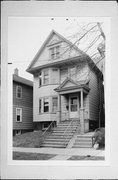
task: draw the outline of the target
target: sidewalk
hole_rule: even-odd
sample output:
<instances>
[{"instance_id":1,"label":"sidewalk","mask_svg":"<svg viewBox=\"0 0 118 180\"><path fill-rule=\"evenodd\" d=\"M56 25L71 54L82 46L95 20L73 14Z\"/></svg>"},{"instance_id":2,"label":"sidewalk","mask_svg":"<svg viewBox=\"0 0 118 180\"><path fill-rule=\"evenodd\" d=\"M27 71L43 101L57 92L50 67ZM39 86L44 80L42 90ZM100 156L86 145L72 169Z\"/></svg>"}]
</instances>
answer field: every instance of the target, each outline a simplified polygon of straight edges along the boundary
<instances>
[{"instance_id":1,"label":"sidewalk","mask_svg":"<svg viewBox=\"0 0 118 180\"><path fill-rule=\"evenodd\" d=\"M103 150L96 150L92 148L27 148L17 147L13 147L13 151L16 152L20 152L35 153L51 154L53 154L58 155L53 159L57 160L55 159L60 159L60 157L65 156L65 158L66 160L66 157L73 156L89 156L87 155L94 156L100 156L104 157L105 155L105 151Z\"/></svg>"}]
</instances>

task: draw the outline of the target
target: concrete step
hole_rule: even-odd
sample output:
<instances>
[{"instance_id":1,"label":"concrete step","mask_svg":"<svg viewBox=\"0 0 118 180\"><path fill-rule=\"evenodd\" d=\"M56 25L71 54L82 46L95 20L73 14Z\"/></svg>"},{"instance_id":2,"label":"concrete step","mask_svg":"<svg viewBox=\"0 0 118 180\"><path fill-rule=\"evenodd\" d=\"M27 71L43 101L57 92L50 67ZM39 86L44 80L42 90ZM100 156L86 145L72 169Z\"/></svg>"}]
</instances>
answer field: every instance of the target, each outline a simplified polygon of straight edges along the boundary
<instances>
[{"instance_id":1,"label":"concrete step","mask_svg":"<svg viewBox=\"0 0 118 180\"><path fill-rule=\"evenodd\" d=\"M75 145L71 148L92 148L92 146L88 145Z\"/></svg>"},{"instance_id":2,"label":"concrete step","mask_svg":"<svg viewBox=\"0 0 118 180\"><path fill-rule=\"evenodd\" d=\"M58 144L54 145L55 144L50 145L52 144L43 144L39 147L47 147L60 148L66 148L66 145L62 145Z\"/></svg>"}]
</instances>

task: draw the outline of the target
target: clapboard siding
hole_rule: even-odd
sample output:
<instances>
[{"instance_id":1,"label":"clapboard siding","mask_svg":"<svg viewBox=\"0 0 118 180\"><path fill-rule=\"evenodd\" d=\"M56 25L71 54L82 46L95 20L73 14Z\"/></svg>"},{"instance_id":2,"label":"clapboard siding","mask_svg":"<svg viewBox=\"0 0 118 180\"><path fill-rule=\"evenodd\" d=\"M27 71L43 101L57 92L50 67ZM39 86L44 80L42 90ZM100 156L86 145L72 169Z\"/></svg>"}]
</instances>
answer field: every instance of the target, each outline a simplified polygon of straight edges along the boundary
<instances>
[{"instance_id":1,"label":"clapboard siding","mask_svg":"<svg viewBox=\"0 0 118 180\"><path fill-rule=\"evenodd\" d=\"M13 81L13 127L14 131L15 129L24 130L22 129L28 130L33 129L33 88L34 87L30 86L17 82ZM22 122L16 122L16 108L22 108ZM17 85L22 87L22 98L16 98L16 89Z\"/></svg>"},{"instance_id":2,"label":"clapboard siding","mask_svg":"<svg viewBox=\"0 0 118 180\"><path fill-rule=\"evenodd\" d=\"M99 92L98 83L98 79L97 74L95 74L91 68L90 71L90 76L89 74L90 78L89 87L90 87L89 98L89 108L90 120L98 120L99 118Z\"/></svg>"},{"instance_id":3,"label":"clapboard siding","mask_svg":"<svg viewBox=\"0 0 118 180\"><path fill-rule=\"evenodd\" d=\"M13 129L28 129L26 130L30 129L33 129L33 109L29 107L20 106L16 105L14 105L13 108ZM22 108L22 122L16 122L16 108Z\"/></svg>"},{"instance_id":4,"label":"clapboard siding","mask_svg":"<svg viewBox=\"0 0 118 180\"><path fill-rule=\"evenodd\" d=\"M25 85L20 83L14 82L13 85L13 104L16 105L20 105L28 107L33 107L33 87ZM22 98L16 98L16 88L17 86L21 86L22 88Z\"/></svg>"}]
</instances>

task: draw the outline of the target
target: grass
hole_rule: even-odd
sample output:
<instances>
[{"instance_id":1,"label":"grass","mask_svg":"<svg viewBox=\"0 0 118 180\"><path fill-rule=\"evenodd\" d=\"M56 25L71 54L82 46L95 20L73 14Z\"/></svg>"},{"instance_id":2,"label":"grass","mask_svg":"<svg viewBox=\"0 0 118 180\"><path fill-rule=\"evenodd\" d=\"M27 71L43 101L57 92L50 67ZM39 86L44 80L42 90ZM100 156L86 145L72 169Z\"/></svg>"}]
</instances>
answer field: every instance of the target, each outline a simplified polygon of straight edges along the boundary
<instances>
[{"instance_id":1,"label":"grass","mask_svg":"<svg viewBox=\"0 0 118 180\"><path fill-rule=\"evenodd\" d=\"M68 159L69 160L105 160L105 158L101 156L73 156Z\"/></svg>"},{"instance_id":2,"label":"grass","mask_svg":"<svg viewBox=\"0 0 118 180\"><path fill-rule=\"evenodd\" d=\"M19 135L14 136L13 139L13 147L28 147L35 148L33 147L37 148L35 147L40 147L40 145L42 141L42 136L41 138L42 132L43 131L39 131L35 132L30 132ZM46 132L45 136L49 134L49 132Z\"/></svg>"},{"instance_id":3,"label":"grass","mask_svg":"<svg viewBox=\"0 0 118 180\"><path fill-rule=\"evenodd\" d=\"M54 157L56 155L51 154L47 154L37 153L32 153L18 152L13 152L13 160L49 160L49 159Z\"/></svg>"}]
</instances>

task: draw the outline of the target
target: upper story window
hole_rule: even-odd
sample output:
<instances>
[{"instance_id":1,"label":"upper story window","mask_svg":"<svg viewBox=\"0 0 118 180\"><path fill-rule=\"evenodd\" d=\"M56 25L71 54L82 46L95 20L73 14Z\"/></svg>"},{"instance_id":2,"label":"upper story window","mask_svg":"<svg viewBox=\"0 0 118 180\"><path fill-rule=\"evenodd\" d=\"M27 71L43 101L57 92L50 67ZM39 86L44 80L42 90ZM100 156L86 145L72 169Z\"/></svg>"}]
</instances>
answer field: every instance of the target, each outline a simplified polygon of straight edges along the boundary
<instances>
[{"instance_id":1,"label":"upper story window","mask_svg":"<svg viewBox=\"0 0 118 180\"><path fill-rule=\"evenodd\" d=\"M52 73L51 82L54 84L59 83L59 73L58 69L54 68L52 69Z\"/></svg>"},{"instance_id":2,"label":"upper story window","mask_svg":"<svg viewBox=\"0 0 118 180\"><path fill-rule=\"evenodd\" d=\"M50 48L50 55L51 59L55 59L59 57L60 53L60 47L59 46L55 46L55 47Z\"/></svg>"},{"instance_id":3,"label":"upper story window","mask_svg":"<svg viewBox=\"0 0 118 180\"><path fill-rule=\"evenodd\" d=\"M22 87L20 86L16 86L16 98L22 98Z\"/></svg>"},{"instance_id":4,"label":"upper story window","mask_svg":"<svg viewBox=\"0 0 118 180\"><path fill-rule=\"evenodd\" d=\"M43 83L44 85L49 84L49 70L47 68L45 71L44 69L43 76Z\"/></svg>"},{"instance_id":5,"label":"upper story window","mask_svg":"<svg viewBox=\"0 0 118 180\"><path fill-rule=\"evenodd\" d=\"M39 75L39 88L42 84L42 72L40 72Z\"/></svg>"},{"instance_id":6,"label":"upper story window","mask_svg":"<svg viewBox=\"0 0 118 180\"><path fill-rule=\"evenodd\" d=\"M16 122L22 122L22 108L16 108Z\"/></svg>"},{"instance_id":7,"label":"upper story window","mask_svg":"<svg viewBox=\"0 0 118 180\"><path fill-rule=\"evenodd\" d=\"M71 79L75 80L76 78L76 67L71 67L69 71L69 75Z\"/></svg>"},{"instance_id":8,"label":"upper story window","mask_svg":"<svg viewBox=\"0 0 118 180\"><path fill-rule=\"evenodd\" d=\"M60 70L60 74L61 84L68 76L68 68L64 68Z\"/></svg>"}]
</instances>

